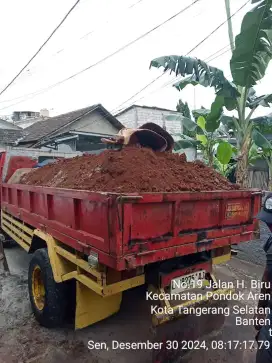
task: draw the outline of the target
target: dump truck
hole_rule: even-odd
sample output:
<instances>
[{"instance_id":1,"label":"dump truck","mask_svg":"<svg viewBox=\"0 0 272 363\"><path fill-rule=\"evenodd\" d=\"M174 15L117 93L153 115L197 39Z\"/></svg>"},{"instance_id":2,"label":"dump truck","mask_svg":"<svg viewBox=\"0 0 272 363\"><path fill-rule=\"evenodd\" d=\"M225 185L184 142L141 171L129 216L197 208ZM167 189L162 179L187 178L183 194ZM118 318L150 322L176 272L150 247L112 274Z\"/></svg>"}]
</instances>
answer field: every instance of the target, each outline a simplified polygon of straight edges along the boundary
<instances>
[{"instance_id":1,"label":"dump truck","mask_svg":"<svg viewBox=\"0 0 272 363\"><path fill-rule=\"evenodd\" d=\"M159 305L161 309L150 315L150 327L155 339L163 343L176 326L175 339L197 338L200 333L206 333L213 329L211 319L205 321L199 329L195 316L185 316L182 312L184 307L206 304L220 304L213 299L213 294L228 294L230 289L214 288L208 299L204 297L194 301L183 301L178 303L162 298L168 294L185 292L196 280L211 281L216 285L214 266L231 260L231 246L258 238L259 229L258 223L254 218L260 208L262 193L258 190L245 190L161 193L126 193L96 192L77 189L69 189L19 184L13 176L17 169L31 167L31 160L42 152L43 158L52 157L52 154L35 150L36 154L22 155L22 150L13 149L1 158L1 221L2 239L7 241L11 239L19 244L28 254L32 254L28 275L29 297L34 314L38 322L45 327L53 328L61 325L70 306L71 292L69 282L73 282L75 286L75 328L80 329L99 322L119 312L123 295L128 290L144 289L160 295ZM173 362L175 350L166 352L167 360L161 348L153 354L153 362ZM56 152L54 157L68 157L72 155L60 155ZM14 156L17 161L11 165ZM168 313L171 307L172 313Z\"/></svg>"}]
</instances>

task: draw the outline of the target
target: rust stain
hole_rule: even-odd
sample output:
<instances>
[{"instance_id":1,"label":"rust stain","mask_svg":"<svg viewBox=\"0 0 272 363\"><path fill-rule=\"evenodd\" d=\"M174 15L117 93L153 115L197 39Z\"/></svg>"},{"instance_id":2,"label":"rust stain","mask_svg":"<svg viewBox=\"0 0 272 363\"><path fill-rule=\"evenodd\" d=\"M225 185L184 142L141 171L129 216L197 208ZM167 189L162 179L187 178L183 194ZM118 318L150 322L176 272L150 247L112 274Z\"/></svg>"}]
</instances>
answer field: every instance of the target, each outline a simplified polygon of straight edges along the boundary
<instances>
[{"instance_id":1,"label":"rust stain","mask_svg":"<svg viewBox=\"0 0 272 363\"><path fill-rule=\"evenodd\" d=\"M228 203L227 207L226 208L225 218L227 219L231 219L239 217L242 218L247 218L249 214L249 203L245 204L239 203Z\"/></svg>"}]
</instances>

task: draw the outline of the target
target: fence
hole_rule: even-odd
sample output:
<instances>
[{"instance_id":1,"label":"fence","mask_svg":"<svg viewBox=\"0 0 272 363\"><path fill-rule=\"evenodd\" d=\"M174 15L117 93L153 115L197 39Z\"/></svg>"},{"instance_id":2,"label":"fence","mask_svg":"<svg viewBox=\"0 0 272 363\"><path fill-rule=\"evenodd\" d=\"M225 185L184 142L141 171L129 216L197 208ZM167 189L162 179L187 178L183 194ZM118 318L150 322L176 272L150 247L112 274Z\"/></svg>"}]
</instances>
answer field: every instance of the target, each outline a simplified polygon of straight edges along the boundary
<instances>
[{"instance_id":1,"label":"fence","mask_svg":"<svg viewBox=\"0 0 272 363\"><path fill-rule=\"evenodd\" d=\"M269 170L267 164L264 160L257 160L255 164L254 165L249 167L249 172L248 170L249 176L249 186L252 188L256 188L264 190L268 190L269 176Z\"/></svg>"}]
</instances>

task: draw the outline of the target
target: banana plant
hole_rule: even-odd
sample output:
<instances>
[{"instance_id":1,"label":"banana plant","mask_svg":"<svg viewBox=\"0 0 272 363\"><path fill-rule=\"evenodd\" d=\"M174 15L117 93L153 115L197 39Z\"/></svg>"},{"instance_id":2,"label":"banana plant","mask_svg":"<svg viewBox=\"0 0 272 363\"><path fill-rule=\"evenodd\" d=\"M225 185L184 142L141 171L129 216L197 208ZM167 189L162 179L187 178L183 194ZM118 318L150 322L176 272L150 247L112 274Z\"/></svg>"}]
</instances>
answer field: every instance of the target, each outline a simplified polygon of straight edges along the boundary
<instances>
[{"instance_id":1,"label":"banana plant","mask_svg":"<svg viewBox=\"0 0 272 363\"><path fill-rule=\"evenodd\" d=\"M220 170L221 172L229 162L231 158L233 152L232 147L228 142L223 140L220 133L216 130L211 132L207 131L206 124L206 120L204 116L199 116L196 122L186 117L178 115L170 115L165 118L170 121L180 121L184 128L188 131L196 133L196 140L183 134L179 134L174 136L176 141L175 144L175 151L180 152L186 148L197 147L203 152L203 158L211 168L215 163L215 153L217 156L218 162L225 166ZM209 114L205 116L208 118Z\"/></svg>"},{"instance_id":2,"label":"banana plant","mask_svg":"<svg viewBox=\"0 0 272 363\"><path fill-rule=\"evenodd\" d=\"M214 163L213 167L221 174L226 177L228 177L235 168L235 164L229 164L231 163L225 164L223 164L216 156L214 159Z\"/></svg>"},{"instance_id":3,"label":"banana plant","mask_svg":"<svg viewBox=\"0 0 272 363\"><path fill-rule=\"evenodd\" d=\"M233 167L233 165L229 163L234 153L234 149L230 143L226 141L220 141L217 147L216 152L216 157L214 157L214 166L220 173L226 177L228 176L228 175L231 171Z\"/></svg>"},{"instance_id":4,"label":"banana plant","mask_svg":"<svg viewBox=\"0 0 272 363\"><path fill-rule=\"evenodd\" d=\"M229 177L233 172L234 174L237 167L237 148L233 147L232 148L232 152L231 157L229 160L227 164L226 163L225 157L226 157L228 161L228 157L227 154L225 155L225 152L217 153L217 155L214 159L214 168L218 170L220 173L226 177ZM263 153L258 150L258 148L254 143L250 148L248 160L249 161L249 165L254 166L257 160L263 158L262 154Z\"/></svg>"},{"instance_id":5,"label":"banana plant","mask_svg":"<svg viewBox=\"0 0 272 363\"><path fill-rule=\"evenodd\" d=\"M186 135L182 134L174 134L173 137L175 142L174 145L174 153L180 153L184 152L184 150L189 148L193 148L197 149L198 144L197 140L194 139Z\"/></svg>"},{"instance_id":6,"label":"banana plant","mask_svg":"<svg viewBox=\"0 0 272 363\"><path fill-rule=\"evenodd\" d=\"M236 173L237 182L243 186L248 188L248 159L249 151L252 145L252 134L255 124L252 115L259 106L269 107L272 102L272 94L267 95L257 96L253 88L264 76L269 63L272 58L272 0L250 0L255 5L244 17L242 23L240 32L235 39L235 46L230 61L230 65L232 76L232 81L227 80L222 70L211 66L199 59L190 57L173 55L160 57L152 60L150 66L158 68L163 67L165 72L170 70L170 73L175 72L176 76L183 76L183 79L173 85L177 90L181 91L188 85L200 85L206 87L213 87L215 92L215 100L212 105L211 111L206 119L206 130L211 133L218 128L223 112L224 108L230 111L236 110L238 116L232 118L233 129L237 142L238 153L239 151Z\"/></svg>"},{"instance_id":7,"label":"banana plant","mask_svg":"<svg viewBox=\"0 0 272 363\"><path fill-rule=\"evenodd\" d=\"M257 130L253 130L253 139L255 143L262 151L262 156L266 161L268 166L269 172L269 180L268 187L271 192L272 190L272 143L262 134Z\"/></svg>"}]
</instances>

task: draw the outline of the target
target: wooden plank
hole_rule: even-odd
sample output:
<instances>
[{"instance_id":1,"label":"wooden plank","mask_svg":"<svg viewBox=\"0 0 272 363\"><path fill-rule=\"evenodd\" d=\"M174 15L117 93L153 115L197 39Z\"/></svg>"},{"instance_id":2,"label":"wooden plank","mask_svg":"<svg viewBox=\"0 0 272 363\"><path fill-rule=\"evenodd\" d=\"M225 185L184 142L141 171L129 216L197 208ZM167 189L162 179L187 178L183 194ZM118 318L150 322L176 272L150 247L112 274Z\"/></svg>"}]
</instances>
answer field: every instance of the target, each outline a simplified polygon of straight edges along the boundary
<instances>
[{"instance_id":1,"label":"wooden plank","mask_svg":"<svg viewBox=\"0 0 272 363\"><path fill-rule=\"evenodd\" d=\"M26 232L28 234L31 236L33 236L33 230L26 226L22 223L18 221L17 221L12 217L8 215L8 214L3 211L2 212L2 218L3 218L11 222L11 223L15 225Z\"/></svg>"}]
</instances>

